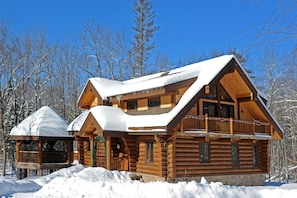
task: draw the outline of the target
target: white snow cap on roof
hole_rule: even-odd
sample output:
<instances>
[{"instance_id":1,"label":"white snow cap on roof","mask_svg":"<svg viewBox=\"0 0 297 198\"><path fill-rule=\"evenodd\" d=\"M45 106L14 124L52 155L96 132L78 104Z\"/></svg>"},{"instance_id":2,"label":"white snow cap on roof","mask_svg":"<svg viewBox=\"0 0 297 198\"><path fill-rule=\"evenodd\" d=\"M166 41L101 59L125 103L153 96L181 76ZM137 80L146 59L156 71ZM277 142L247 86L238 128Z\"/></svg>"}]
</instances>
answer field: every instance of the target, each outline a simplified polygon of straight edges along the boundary
<instances>
[{"instance_id":1,"label":"white snow cap on roof","mask_svg":"<svg viewBox=\"0 0 297 198\"><path fill-rule=\"evenodd\" d=\"M102 98L102 99L106 99L111 96L120 96L120 95L139 91L143 90L147 90L165 86L171 84L185 80L197 77L199 76L199 81L206 80L205 84L220 71L234 56L232 55L226 55L203 61L182 67L165 72L161 72L137 78L124 81L118 81L101 78L97 77L88 79L93 85ZM203 75L199 75L202 71ZM206 72L208 76L204 76Z\"/></svg>"},{"instance_id":2,"label":"white snow cap on roof","mask_svg":"<svg viewBox=\"0 0 297 198\"><path fill-rule=\"evenodd\" d=\"M13 136L28 136L49 137L69 137L68 133L67 132L67 126L68 126L65 120L52 109L48 106L44 106L29 116L11 130L10 135Z\"/></svg>"},{"instance_id":3,"label":"white snow cap on roof","mask_svg":"<svg viewBox=\"0 0 297 198\"><path fill-rule=\"evenodd\" d=\"M128 115L119 108L104 106L100 106L92 107L88 112L93 115L103 130L128 132L136 130L128 129L134 127L150 127L154 126L156 130L165 130L164 128L189 102L204 86L210 83L210 81L235 57L232 55L226 55L224 56L218 57L179 68L170 71L165 74L163 72L137 78L121 82L117 81L100 78L90 78L91 82L102 98L106 98L110 96L119 96L122 94L161 87L178 82L196 77L196 81L191 85L181 98L178 103L170 112L156 115ZM69 131L79 131L84 122L86 115L81 115L71 123L67 129ZM157 129L159 125L160 129Z\"/></svg>"},{"instance_id":4,"label":"white snow cap on roof","mask_svg":"<svg viewBox=\"0 0 297 198\"><path fill-rule=\"evenodd\" d=\"M82 125L85 121L85 119L86 119L89 112L89 110L86 110L84 111L69 124L67 128L67 131L71 132L80 131L80 129Z\"/></svg>"}]
</instances>

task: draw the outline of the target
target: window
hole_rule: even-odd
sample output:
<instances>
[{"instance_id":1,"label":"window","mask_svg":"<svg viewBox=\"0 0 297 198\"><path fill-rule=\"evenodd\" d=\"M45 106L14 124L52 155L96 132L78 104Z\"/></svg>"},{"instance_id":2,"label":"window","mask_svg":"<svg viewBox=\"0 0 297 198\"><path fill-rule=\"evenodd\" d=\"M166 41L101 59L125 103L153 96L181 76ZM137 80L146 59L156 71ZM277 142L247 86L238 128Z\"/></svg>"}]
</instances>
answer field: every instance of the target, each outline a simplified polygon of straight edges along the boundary
<instances>
[{"instance_id":1,"label":"window","mask_svg":"<svg viewBox=\"0 0 297 198\"><path fill-rule=\"evenodd\" d=\"M257 144L253 144L253 165L255 166L259 166L259 149Z\"/></svg>"},{"instance_id":2,"label":"window","mask_svg":"<svg viewBox=\"0 0 297 198\"><path fill-rule=\"evenodd\" d=\"M236 143L232 143L231 146L232 162L232 166L235 167L239 166L239 161L238 148L238 144Z\"/></svg>"},{"instance_id":3,"label":"window","mask_svg":"<svg viewBox=\"0 0 297 198\"><path fill-rule=\"evenodd\" d=\"M210 152L209 143L203 142L201 143L199 143L199 160L201 163L205 163L210 162Z\"/></svg>"},{"instance_id":4,"label":"window","mask_svg":"<svg viewBox=\"0 0 297 198\"><path fill-rule=\"evenodd\" d=\"M205 96L205 98L218 100L219 98L222 101L233 102L233 101L229 94L228 93L221 84L219 84L216 86L211 88L210 93L210 94Z\"/></svg>"},{"instance_id":5,"label":"window","mask_svg":"<svg viewBox=\"0 0 297 198\"><path fill-rule=\"evenodd\" d=\"M138 100L133 100L135 101L128 101L127 104L127 109L130 110L134 110L138 108L137 101Z\"/></svg>"},{"instance_id":6,"label":"window","mask_svg":"<svg viewBox=\"0 0 297 198\"><path fill-rule=\"evenodd\" d=\"M87 151L91 151L90 141L86 141L86 147Z\"/></svg>"},{"instance_id":7,"label":"window","mask_svg":"<svg viewBox=\"0 0 297 198\"><path fill-rule=\"evenodd\" d=\"M220 104L219 108L217 103L207 102L203 102L203 115L208 114L208 116L213 117L223 117L227 118L234 117L234 105Z\"/></svg>"},{"instance_id":8,"label":"window","mask_svg":"<svg viewBox=\"0 0 297 198\"><path fill-rule=\"evenodd\" d=\"M156 107L160 106L160 97L155 97L157 98L149 98L148 101L148 106L151 107Z\"/></svg>"},{"instance_id":9,"label":"window","mask_svg":"<svg viewBox=\"0 0 297 198\"><path fill-rule=\"evenodd\" d=\"M153 146L154 146L153 142L147 142L146 145L146 151L145 155L146 159L146 162L151 162L155 161L153 159L154 156L153 155Z\"/></svg>"},{"instance_id":10,"label":"window","mask_svg":"<svg viewBox=\"0 0 297 198\"><path fill-rule=\"evenodd\" d=\"M20 150L23 151L38 151L38 146L36 142L31 140L24 140L26 141L22 141L20 145Z\"/></svg>"},{"instance_id":11,"label":"window","mask_svg":"<svg viewBox=\"0 0 297 198\"><path fill-rule=\"evenodd\" d=\"M78 143L75 139L73 142L73 151L78 151Z\"/></svg>"}]
</instances>

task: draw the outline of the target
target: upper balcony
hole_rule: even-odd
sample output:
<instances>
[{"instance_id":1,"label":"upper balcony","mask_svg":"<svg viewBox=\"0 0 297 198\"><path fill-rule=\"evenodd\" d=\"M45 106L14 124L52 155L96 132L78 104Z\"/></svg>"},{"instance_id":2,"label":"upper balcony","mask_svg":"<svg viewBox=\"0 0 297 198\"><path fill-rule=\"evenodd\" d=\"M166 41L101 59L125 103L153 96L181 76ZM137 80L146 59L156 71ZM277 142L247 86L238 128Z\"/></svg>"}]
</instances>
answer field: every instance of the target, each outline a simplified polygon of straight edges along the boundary
<instances>
[{"instance_id":1,"label":"upper balcony","mask_svg":"<svg viewBox=\"0 0 297 198\"><path fill-rule=\"evenodd\" d=\"M252 120L248 121L244 120L238 120L231 118L213 117L209 117L206 115L202 116L188 116L184 117L181 123L180 131L183 133L192 134L195 136L212 136L220 138L229 138L252 139L271 139L273 132L273 128L271 124L267 122L264 122L256 120Z\"/></svg>"}]
</instances>

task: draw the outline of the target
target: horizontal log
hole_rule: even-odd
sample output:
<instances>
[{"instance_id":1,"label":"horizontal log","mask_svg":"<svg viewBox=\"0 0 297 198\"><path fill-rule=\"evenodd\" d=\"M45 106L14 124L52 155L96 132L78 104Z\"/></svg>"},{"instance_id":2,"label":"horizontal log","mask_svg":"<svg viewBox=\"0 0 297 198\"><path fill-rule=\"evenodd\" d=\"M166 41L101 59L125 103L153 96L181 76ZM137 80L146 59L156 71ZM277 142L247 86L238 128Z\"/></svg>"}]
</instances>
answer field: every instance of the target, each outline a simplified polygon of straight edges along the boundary
<instances>
[{"instance_id":1,"label":"horizontal log","mask_svg":"<svg viewBox=\"0 0 297 198\"><path fill-rule=\"evenodd\" d=\"M178 148L186 149L190 149L188 148L193 149L199 149L199 144L197 143L193 144L179 144L175 146L175 149L180 149Z\"/></svg>"},{"instance_id":2,"label":"horizontal log","mask_svg":"<svg viewBox=\"0 0 297 198\"><path fill-rule=\"evenodd\" d=\"M140 170L144 171L145 169L145 171L154 172L159 172L160 171L160 167L158 166L154 166L140 165L138 164L136 168L138 172Z\"/></svg>"}]
</instances>

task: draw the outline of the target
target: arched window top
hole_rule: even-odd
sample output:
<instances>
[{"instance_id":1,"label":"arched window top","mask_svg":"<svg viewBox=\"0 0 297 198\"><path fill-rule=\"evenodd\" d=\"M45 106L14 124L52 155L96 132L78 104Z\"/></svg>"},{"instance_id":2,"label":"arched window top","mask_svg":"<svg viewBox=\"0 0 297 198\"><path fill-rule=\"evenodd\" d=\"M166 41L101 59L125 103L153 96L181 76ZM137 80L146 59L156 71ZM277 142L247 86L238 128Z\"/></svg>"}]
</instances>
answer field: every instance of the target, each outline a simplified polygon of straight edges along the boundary
<instances>
[{"instance_id":1,"label":"arched window top","mask_svg":"<svg viewBox=\"0 0 297 198\"><path fill-rule=\"evenodd\" d=\"M20 150L25 151L38 151L38 146L36 142L32 140L24 140L26 141L22 141L22 143L20 145Z\"/></svg>"}]
</instances>

